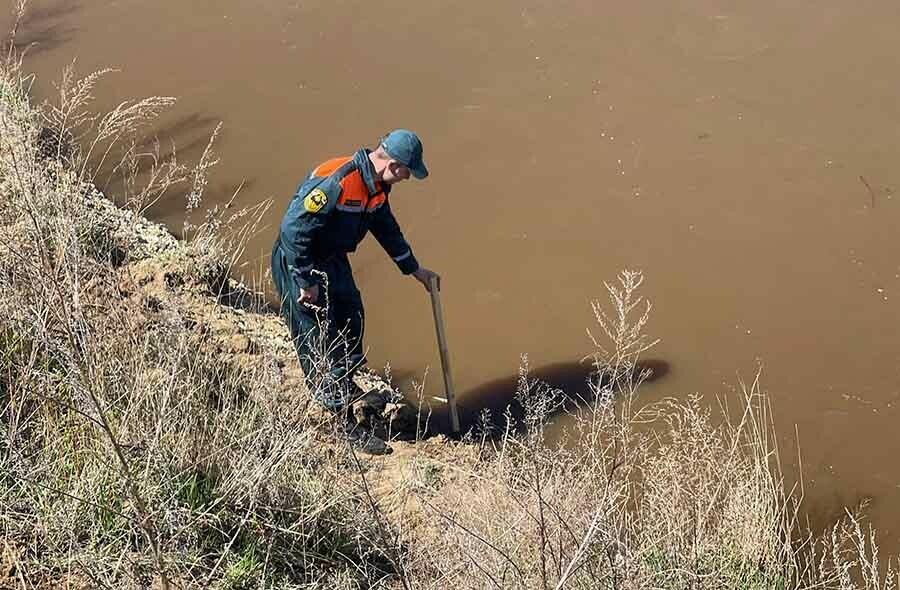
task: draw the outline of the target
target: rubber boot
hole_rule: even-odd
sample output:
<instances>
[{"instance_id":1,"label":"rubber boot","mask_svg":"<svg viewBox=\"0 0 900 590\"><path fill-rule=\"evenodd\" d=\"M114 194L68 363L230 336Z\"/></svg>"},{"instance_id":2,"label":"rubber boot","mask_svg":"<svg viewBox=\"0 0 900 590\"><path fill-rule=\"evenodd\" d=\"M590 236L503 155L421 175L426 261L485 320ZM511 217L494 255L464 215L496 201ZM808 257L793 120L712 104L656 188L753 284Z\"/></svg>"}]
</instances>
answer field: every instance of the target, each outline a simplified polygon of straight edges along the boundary
<instances>
[{"instance_id":1,"label":"rubber boot","mask_svg":"<svg viewBox=\"0 0 900 590\"><path fill-rule=\"evenodd\" d=\"M342 434L347 440L352 448L361 452L372 455L386 455L392 452L391 447L382 439L377 436L368 428L355 422L352 413L348 408L345 415L342 426L343 430Z\"/></svg>"}]
</instances>

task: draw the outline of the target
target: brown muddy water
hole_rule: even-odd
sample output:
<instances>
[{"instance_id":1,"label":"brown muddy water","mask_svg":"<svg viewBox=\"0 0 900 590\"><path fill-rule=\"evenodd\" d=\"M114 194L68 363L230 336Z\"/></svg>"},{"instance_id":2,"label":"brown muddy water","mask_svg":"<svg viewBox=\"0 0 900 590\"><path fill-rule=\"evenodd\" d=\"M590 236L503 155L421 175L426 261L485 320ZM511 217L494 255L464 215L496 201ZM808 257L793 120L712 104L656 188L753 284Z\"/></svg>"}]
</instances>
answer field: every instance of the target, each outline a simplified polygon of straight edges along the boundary
<instances>
[{"instance_id":1,"label":"brown muddy water","mask_svg":"<svg viewBox=\"0 0 900 590\"><path fill-rule=\"evenodd\" d=\"M900 551L900 435L897 428L900 391L900 251L896 229L900 214L900 5L894 0L845 0L632 2L502 0L474 3L423 2L175 0L39 0L22 28L20 41L35 43L25 64L40 75L34 91L43 98L52 94L51 80L75 57L80 72L119 66L99 89L97 107L148 95L176 95L180 103L153 132L179 145L183 158L196 157L217 121L225 122L207 205L224 200L243 182L237 205L250 205L272 197L276 202L243 258L245 277L262 277L279 218L299 180L315 163L373 143L385 130L404 125L421 133L432 177L397 187L392 205L421 263L442 273L444 309L457 383L467 404L503 393L525 352L532 366L558 382L583 387L579 360L592 349L584 329L593 325L589 300L606 297L603 284L624 268L642 269L647 278L643 291L655 304L648 331L663 340L650 355L667 370L644 390L646 397L730 394L762 364L764 387L772 396L786 462L796 474L795 426L803 456L806 497L813 518L819 522L866 498L888 552ZM367 304L369 357L377 367L389 360L396 378L408 379L428 369L427 392L443 392L428 297L416 282L402 277L372 239L352 259ZM177 231L183 225L184 202L168 201L150 211Z\"/></svg>"}]
</instances>

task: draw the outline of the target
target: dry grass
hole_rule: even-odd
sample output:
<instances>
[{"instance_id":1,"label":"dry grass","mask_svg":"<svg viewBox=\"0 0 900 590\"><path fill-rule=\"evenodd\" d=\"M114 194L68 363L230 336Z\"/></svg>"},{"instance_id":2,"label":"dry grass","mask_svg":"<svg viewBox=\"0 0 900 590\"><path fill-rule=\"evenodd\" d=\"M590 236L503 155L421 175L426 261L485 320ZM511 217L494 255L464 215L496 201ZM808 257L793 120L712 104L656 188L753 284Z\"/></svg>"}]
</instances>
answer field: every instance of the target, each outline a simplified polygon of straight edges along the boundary
<instances>
[{"instance_id":1,"label":"dry grass","mask_svg":"<svg viewBox=\"0 0 900 590\"><path fill-rule=\"evenodd\" d=\"M766 403L755 384L746 391L744 416L736 423L715 424L697 400L665 402L641 406L636 396L641 380L634 378L638 353L650 343L640 334L648 309L631 324L628 316L640 301L635 298L641 275L627 272L622 274L620 287L610 289L614 320L594 305L606 333L623 337L615 344L618 352L595 360L609 378L596 382L593 400L580 410L567 440L550 446L544 439L544 425L563 395L529 379L523 370L518 393L527 410L523 434L507 434L467 482L427 501L447 528L420 548L419 559L444 581L434 587L486 588L780 588L796 577L795 554L788 540L793 514L773 465Z\"/></svg>"},{"instance_id":2,"label":"dry grass","mask_svg":"<svg viewBox=\"0 0 900 590\"><path fill-rule=\"evenodd\" d=\"M642 404L639 393L643 378L638 357L655 343L643 334L651 306L638 296L642 274L624 270L617 285L607 285L610 301L592 305L608 346L597 345L593 394L573 416L574 425L561 441L547 442L545 432L546 421L563 406L564 393L530 378L524 362L517 394L525 412L523 432L508 431L484 451L482 463L466 470L454 485L424 492L423 504L440 524L412 548L416 588L627 589L761 589L820 588L881 590L898 587L891 565L880 566L874 531L861 528L859 515L849 513L824 539L813 539L801 526L798 518L801 498L783 485L769 401L757 379L744 386L738 408L709 409L696 397Z\"/></svg>"},{"instance_id":3,"label":"dry grass","mask_svg":"<svg viewBox=\"0 0 900 590\"><path fill-rule=\"evenodd\" d=\"M163 238L138 249L141 231L136 215L106 215L87 163L100 150L102 161L139 126L152 120L167 100L140 101L99 118L83 114L97 76L79 80L67 72L62 85L63 105L45 115L28 104L27 85L16 62L7 61L0 75L0 277L2 320L0 327L0 405L3 436L0 446L0 499L4 574L24 587L67 582L92 587L270 587L358 587L391 575L391 566L372 521L364 516L365 497L341 470L343 459L314 444L307 424L287 426L261 403L275 378L266 362L244 370L226 366L199 349L186 318L176 309L152 309L119 293L120 272L142 255L169 254L180 246ZM139 186L134 150L129 146L119 170L132 170L125 186L140 187L126 202L138 208L164 192L182 190L193 206L200 197L211 152L193 170L173 165L151 166ZM210 264L228 264L228 246L215 238L216 218L208 218L190 249L196 273L208 272ZM60 139L77 135L90 146L83 152ZM64 125L48 135L47 125Z\"/></svg>"},{"instance_id":4,"label":"dry grass","mask_svg":"<svg viewBox=\"0 0 900 590\"><path fill-rule=\"evenodd\" d=\"M563 406L564 394L532 378L523 362L517 400L524 410L523 429L480 439L477 463L414 461L416 484L393 492L415 501L431 524L412 529L387 517L371 479L378 469L322 443L310 421L283 422L269 395L278 378L265 351L254 365L239 368L201 350L187 319L175 308L156 308L120 294L120 274L137 259L190 250L192 280L216 285L233 260L244 232L222 241L223 210L215 210L194 230L195 242L182 246L163 236L148 242L139 215L111 213L94 189L95 171L103 167L121 177L118 202L138 213L164 195L184 194L188 208L198 208L214 156L210 147L195 167L133 144L134 131L152 120L172 100L157 98L123 104L104 117L89 113L91 90L103 73L80 79L67 70L56 107L41 111L28 102L28 81L11 49L0 72L0 524L0 585L29 588L68 584L75 587L354 588L773 588L896 589L896 577L879 565L875 536L851 513L821 541L802 534L797 524L798 499L783 488L768 401L756 381L746 386L739 409L714 413L695 399L641 404L639 356L655 343L644 335L651 307L639 297L642 274L624 271L616 285L608 285L609 303L592 307L603 338L594 338L596 374L591 399L584 401L563 441L548 442L544 426Z\"/></svg>"}]
</instances>

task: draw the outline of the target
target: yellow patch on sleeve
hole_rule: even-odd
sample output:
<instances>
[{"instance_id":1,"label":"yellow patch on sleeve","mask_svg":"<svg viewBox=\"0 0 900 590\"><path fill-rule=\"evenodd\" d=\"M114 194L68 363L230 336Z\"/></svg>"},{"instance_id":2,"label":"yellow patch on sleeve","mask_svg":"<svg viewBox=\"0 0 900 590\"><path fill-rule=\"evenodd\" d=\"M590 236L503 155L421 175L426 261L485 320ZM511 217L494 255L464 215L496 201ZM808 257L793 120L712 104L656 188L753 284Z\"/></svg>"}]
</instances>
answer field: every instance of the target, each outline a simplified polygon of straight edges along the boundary
<instances>
[{"instance_id":1,"label":"yellow patch on sleeve","mask_svg":"<svg viewBox=\"0 0 900 590\"><path fill-rule=\"evenodd\" d=\"M327 195L320 189L316 188L307 195L304 200L304 207L308 213L316 213L322 209L327 203Z\"/></svg>"}]
</instances>

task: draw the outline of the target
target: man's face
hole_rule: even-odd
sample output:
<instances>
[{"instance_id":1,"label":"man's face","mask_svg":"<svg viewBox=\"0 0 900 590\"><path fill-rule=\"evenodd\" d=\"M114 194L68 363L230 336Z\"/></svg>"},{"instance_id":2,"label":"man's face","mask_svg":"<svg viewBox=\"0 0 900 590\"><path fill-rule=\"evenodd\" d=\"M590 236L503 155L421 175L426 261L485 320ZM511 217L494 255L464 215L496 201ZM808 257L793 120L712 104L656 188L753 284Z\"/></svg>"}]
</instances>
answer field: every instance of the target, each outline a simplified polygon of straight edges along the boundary
<instances>
[{"instance_id":1,"label":"man's face","mask_svg":"<svg viewBox=\"0 0 900 590\"><path fill-rule=\"evenodd\" d=\"M410 178L411 173L408 167L400 163L395 160L391 160L388 165L383 175L383 180L385 183L393 185L409 178Z\"/></svg>"}]
</instances>

